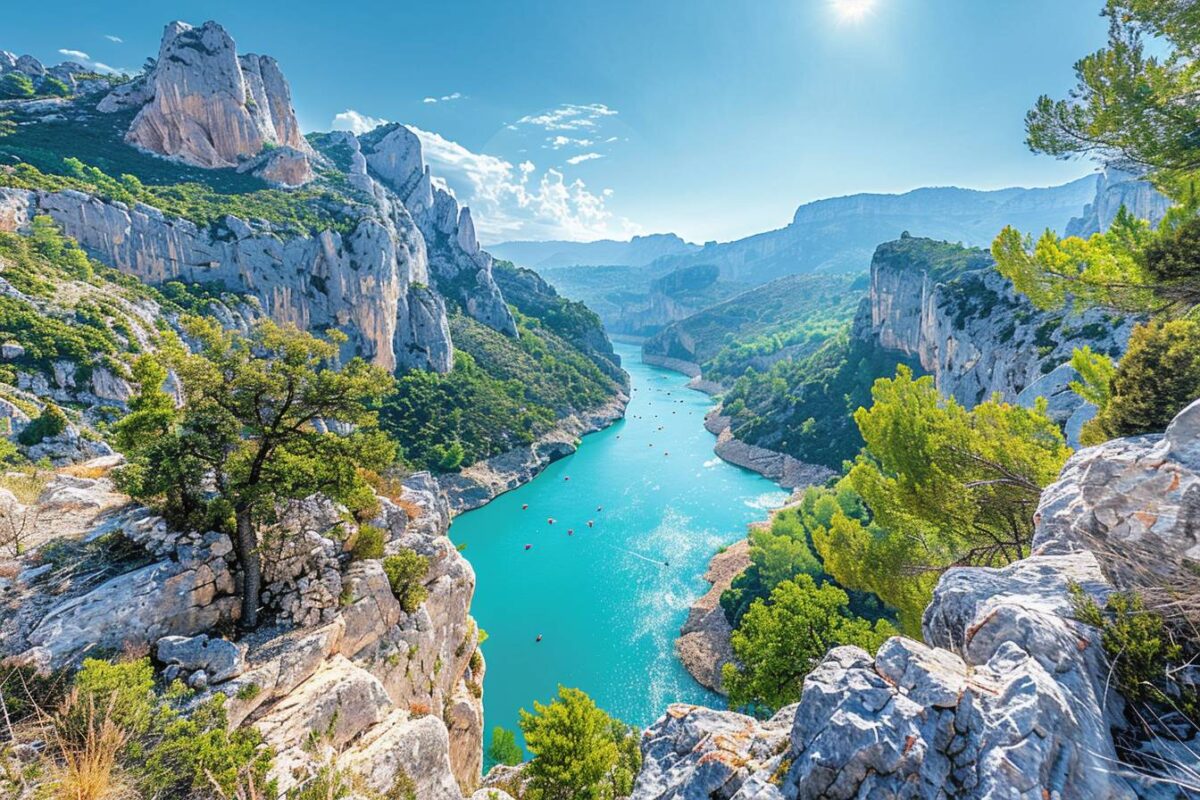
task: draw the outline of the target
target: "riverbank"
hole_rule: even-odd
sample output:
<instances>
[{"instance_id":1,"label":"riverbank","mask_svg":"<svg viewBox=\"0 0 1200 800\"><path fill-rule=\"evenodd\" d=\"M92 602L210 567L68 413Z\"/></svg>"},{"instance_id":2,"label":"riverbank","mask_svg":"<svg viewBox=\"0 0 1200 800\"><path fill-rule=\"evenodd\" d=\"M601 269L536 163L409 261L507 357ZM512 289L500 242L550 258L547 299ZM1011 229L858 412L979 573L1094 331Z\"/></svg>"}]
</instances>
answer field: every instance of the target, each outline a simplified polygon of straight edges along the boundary
<instances>
[{"instance_id":1,"label":"riverbank","mask_svg":"<svg viewBox=\"0 0 1200 800\"><path fill-rule=\"evenodd\" d=\"M821 484L838 473L829 468L800 461L786 454L749 444L734 437L731 428L731 418L720 414L718 406L707 414L704 421L704 427L718 438L713 450L719 458L733 464L754 471L775 482L784 489L793 490Z\"/></svg>"},{"instance_id":2,"label":"riverbank","mask_svg":"<svg viewBox=\"0 0 1200 800\"><path fill-rule=\"evenodd\" d=\"M712 559L703 577L710 585L710 589L692 604L675 644L676 653L686 669L701 685L724 695L721 678L723 665L734 660L730 640L732 629L720 604L721 594L730 588L734 579L751 565L748 539L743 539L718 552Z\"/></svg>"},{"instance_id":3,"label":"riverbank","mask_svg":"<svg viewBox=\"0 0 1200 800\"><path fill-rule=\"evenodd\" d=\"M566 417L552 429L529 445L511 450L476 463L458 472L440 476L437 481L447 497L451 510L454 515L481 507L500 495L530 482L552 463L575 452L583 436L602 430L623 418L629 399L628 394L621 392L605 404L595 409Z\"/></svg>"}]
</instances>

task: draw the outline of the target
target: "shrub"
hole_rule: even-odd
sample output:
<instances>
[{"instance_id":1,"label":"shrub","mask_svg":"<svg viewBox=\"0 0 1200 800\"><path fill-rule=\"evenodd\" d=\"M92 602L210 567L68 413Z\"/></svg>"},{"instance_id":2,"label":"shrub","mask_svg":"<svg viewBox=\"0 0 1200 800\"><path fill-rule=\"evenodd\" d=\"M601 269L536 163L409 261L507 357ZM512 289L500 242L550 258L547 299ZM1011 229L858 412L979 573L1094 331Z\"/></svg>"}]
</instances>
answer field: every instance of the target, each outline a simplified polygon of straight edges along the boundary
<instances>
[{"instance_id":1,"label":"shrub","mask_svg":"<svg viewBox=\"0 0 1200 800\"><path fill-rule=\"evenodd\" d=\"M1118 364L1110 382L1108 403L1084 427L1081 438L1085 444L1095 444L1112 438L1162 432L1178 412L1200 396L1200 324L1192 320L1176 320L1139 325L1132 333L1127 351Z\"/></svg>"},{"instance_id":2,"label":"shrub","mask_svg":"<svg viewBox=\"0 0 1200 800\"><path fill-rule=\"evenodd\" d=\"M363 560L380 559L384 557L385 534L383 530L371 525L361 525L351 552L353 560Z\"/></svg>"},{"instance_id":3,"label":"shrub","mask_svg":"<svg viewBox=\"0 0 1200 800\"><path fill-rule=\"evenodd\" d=\"M524 754L516 739L515 732L497 725L493 730L487 753L489 759L497 764L514 765L521 763L524 759Z\"/></svg>"},{"instance_id":4,"label":"shrub","mask_svg":"<svg viewBox=\"0 0 1200 800\"><path fill-rule=\"evenodd\" d=\"M56 405L48 403L40 415L29 423L18 436L18 440L22 445L31 446L38 444L44 440L58 435L65 431L68 425L68 421L64 413Z\"/></svg>"},{"instance_id":5,"label":"shrub","mask_svg":"<svg viewBox=\"0 0 1200 800\"><path fill-rule=\"evenodd\" d=\"M411 550L402 550L400 553L384 558L382 563L393 592L406 612L414 613L427 596L428 591L422 582L429 566L427 558Z\"/></svg>"},{"instance_id":6,"label":"shrub","mask_svg":"<svg viewBox=\"0 0 1200 800\"><path fill-rule=\"evenodd\" d=\"M10 71L0 78L0 98L16 98L16 99L32 97L36 94L31 79L26 75L17 71Z\"/></svg>"}]
</instances>

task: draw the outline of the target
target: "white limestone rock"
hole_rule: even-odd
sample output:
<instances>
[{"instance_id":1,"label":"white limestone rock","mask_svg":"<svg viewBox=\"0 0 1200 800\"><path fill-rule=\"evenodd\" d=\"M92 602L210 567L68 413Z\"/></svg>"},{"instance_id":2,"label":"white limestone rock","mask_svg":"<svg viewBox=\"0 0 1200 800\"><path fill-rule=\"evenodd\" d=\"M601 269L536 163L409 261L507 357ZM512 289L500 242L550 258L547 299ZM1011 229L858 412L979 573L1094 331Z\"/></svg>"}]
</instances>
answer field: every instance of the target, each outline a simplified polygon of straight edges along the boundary
<instances>
[{"instance_id":1,"label":"white limestone rock","mask_svg":"<svg viewBox=\"0 0 1200 800\"><path fill-rule=\"evenodd\" d=\"M198 28L177 21L166 25L155 67L134 85L115 92L100 103L99 110L106 112L142 105L125 138L138 147L200 167L235 167L241 159L260 154L265 144L283 145L302 153L312 153L296 121L287 84L273 59L252 55L238 56L233 40L219 24L210 21Z\"/></svg>"}]
</instances>

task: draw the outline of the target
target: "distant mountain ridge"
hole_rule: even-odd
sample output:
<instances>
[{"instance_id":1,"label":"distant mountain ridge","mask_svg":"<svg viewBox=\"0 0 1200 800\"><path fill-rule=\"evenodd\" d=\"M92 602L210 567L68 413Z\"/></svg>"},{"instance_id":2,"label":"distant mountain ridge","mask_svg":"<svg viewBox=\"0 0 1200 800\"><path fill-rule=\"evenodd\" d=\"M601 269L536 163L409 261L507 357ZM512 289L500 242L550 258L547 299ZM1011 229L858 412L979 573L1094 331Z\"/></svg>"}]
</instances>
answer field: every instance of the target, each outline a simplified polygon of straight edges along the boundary
<instances>
[{"instance_id":1,"label":"distant mountain ridge","mask_svg":"<svg viewBox=\"0 0 1200 800\"><path fill-rule=\"evenodd\" d=\"M571 266L600 266L607 265L642 266L662 257L681 255L699 251L701 246L687 242L672 232L633 237L630 241L602 240L587 242L557 241L515 241L505 242L485 247L494 256L531 269Z\"/></svg>"},{"instance_id":2,"label":"distant mountain ridge","mask_svg":"<svg viewBox=\"0 0 1200 800\"><path fill-rule=\"evenodd\" d=\"M671 269L701 263L719 266L722 280L761 283L788 274L824 271L838 272L862 270L869 262L876 246L907 231L912 235L959 242L969 246L988 246L1003 226L1011 224L1021 229L1038 231L1049 228L1061 231L1095 197L1098 177L1093 174L1056 187L978 190L953 187L920 188L901 194L859 194L816 201L799 206L789 226L726 243L710 244L697 252L660 259L654 266Z\"/></svg>"}]
</instances>

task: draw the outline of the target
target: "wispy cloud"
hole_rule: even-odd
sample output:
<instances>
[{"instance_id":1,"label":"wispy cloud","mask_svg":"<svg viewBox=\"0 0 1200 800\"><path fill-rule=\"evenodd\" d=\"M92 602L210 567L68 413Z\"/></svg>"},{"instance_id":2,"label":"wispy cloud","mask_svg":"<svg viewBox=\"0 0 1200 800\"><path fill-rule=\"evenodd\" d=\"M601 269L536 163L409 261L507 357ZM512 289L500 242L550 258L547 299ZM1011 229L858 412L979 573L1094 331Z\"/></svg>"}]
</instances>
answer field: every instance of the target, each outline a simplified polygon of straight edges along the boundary
<instances>
[{"instance_id":1,"label":"wispy cloud","mask_svg":"<svg viewBox=\"0 0 1200 800\"><path fill-rule=\"evenodd\" d=\"M111 42L119 44L123 43L124 41L121 37L110 34L105 34L104 38Z\"/></svg>"},{"instance_id":2,"label":"wispy cloud","mask_svg":"<svg viewBox=\"0 0 1200 800\"><path fill-rule=\"evenodd\" d=\"M572 138L560 134L552 137L547 137L548 146L553 149L561 149L568 146L575 147L589 147L595 144L594 140L586 138Z\"/></svg>"},{"instance_id":3,"label":"wispy cloud","mask_svg":"<svg viewBox=\"0 0 1200 800\"><path fill-rule=\"evenodd\" d=\"M127 74L131 74L131 70L116 68L102 62L92 60L88 53L77 49L59 48L58 53L72 60L97 73L113 75Z\"/></svg>"},{"instance_id":4,"label":"wispy cloud","mask_svg":"<svg viewBox=\"0 0 1200 800\"><path fill-rule=\"evenodd\" d=\"M387 124L389 120L369 116L352 109L348 109L335 115L331 126L333 130L349 131L358 134L365 133L383 124Z\"/></svg>"},{"instance_id":5,"label":"wispy cloud","mask_svg":"<svg viewBox=\"0 0 1200 800\"><path fill-rule=\"evenodd\" d=\"M525 116L517 120L517 125L528 125L542 128L548 131L577 131L594 129L602 118L617 115L617 111L602 103L592 103L590 104L565 104L538 114Z\"/></svg>"},{"instance_id":6,"label":"wispy cloud","mask_svg":"<svg viewBox=\"0 0 1200 800\"><path fill-rule=\"evenodd\" d=\"M566 159L566 163L573 165L577 165L584 162L604 158L604 155L596 152L590 152L578 155Z\"/></svg>"},{"instance_id":7,"label":"wispy cloud","mask_svg":"<svg viewBox=\"0 0 1200 800\"><path fill-rule=\"evenodd\" d=\"M561 171L551 168L540 172L532 161L526 160L516 165L502 158L473 151L436 133L409 126L422 141L424 154L433 174L441 178L460 200L471 207L477 230L485 243L514 238L539 239L556 238L582 240L609 237L626 237L641 232L640 226L612 213L605 205L606 195L593 193L582 180L568 180Z\"/></svg>"},{"instance_id":8,"label":"wispy cloud","mask_svg":"<svg viewBox=\"0 0 1200 800\"><path fill-rule=\"evenodd\" d=\"M448 102L462 99L466 96L459 92L453 92L453 93L439 97L433 96L428 96L423 99L423 103L428 104L435 104L441 102Z\"/></svg>"}]
</instances>

